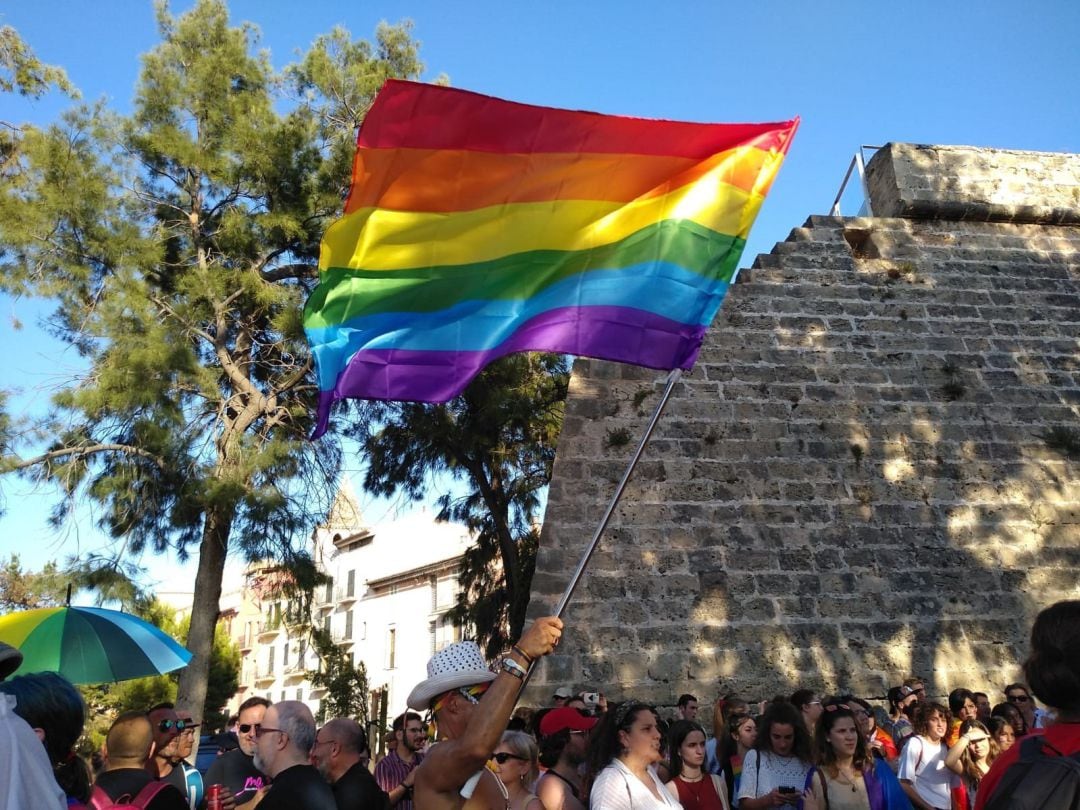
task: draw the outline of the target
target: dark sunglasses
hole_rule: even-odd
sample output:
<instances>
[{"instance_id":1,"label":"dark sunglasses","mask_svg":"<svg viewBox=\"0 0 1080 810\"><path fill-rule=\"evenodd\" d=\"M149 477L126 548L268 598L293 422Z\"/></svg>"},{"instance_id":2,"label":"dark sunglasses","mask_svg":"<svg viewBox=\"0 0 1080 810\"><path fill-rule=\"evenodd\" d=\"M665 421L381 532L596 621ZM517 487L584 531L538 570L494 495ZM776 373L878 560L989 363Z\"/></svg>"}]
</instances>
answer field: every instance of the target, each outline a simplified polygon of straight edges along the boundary
<instances>
[{"instance_id":1,"label":"dark sunglasses","mask_svg":"<svg viewBox=\"0 0 1080 810\"><path fill-rule=\"evenodd\" d=\"M1030 698L1026 695L1012 695L1006 697L1008 702L1028 702Z\"/></svg>"},{"instance_id":2,"label":"dark sunglasses","mask_svg":"<svg viewBox=\"0 0 1080 810\"><path fill-rule=\"evenodd\" d=\"M525 762L528 761L527 758L512 754L508 752L500 752L492 755L492 758L499 764L505 764L510 759L514 759Z\"/></svg>"},{"instance_id":3,"label":"dark sunglasses","mask_svg":"<svg viewBox=\"0 0 1080 810\"><path fill-rule=\"evenodd\" d=\"M261 725L256 723L257 724L242 724L238 725L238 731L243 734L247 734L253 730L257 736Z\"/></svg>"},{"instance_id":4,"label":"dark sunglasses","mask_svg":"<svg viewBox=\"0 0 1080 810\"><path fill-rule=\"evenodd\" d=\"M166 732L173 728L180 732L190 725L183 720L177 720L175 721L166 719L159 722L158 727L161 732Z\"/></svg>"}]
</instances>

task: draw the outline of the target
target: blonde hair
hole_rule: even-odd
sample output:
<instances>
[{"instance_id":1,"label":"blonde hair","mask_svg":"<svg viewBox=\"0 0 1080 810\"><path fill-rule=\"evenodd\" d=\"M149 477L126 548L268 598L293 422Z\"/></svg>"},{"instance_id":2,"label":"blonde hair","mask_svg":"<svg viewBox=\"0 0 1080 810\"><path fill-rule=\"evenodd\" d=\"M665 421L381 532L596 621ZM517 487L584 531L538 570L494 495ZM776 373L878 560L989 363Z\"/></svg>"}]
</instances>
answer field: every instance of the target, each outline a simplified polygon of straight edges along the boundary
<instances>
[{"instance_id":1,"label":"blonde hair","mask_svg":"<svg viewBox=\"0 0 1080 810\"><path fill-rule=\"evenodd\" d=\"M531 791L539 776L538 753L538 747L534 738L525 732L517 731L505 731L501 739L501 744L507 748L515 755L526 759L529 764L529 770L525 782L526 789Z\"/></svg>"}]
</instances>

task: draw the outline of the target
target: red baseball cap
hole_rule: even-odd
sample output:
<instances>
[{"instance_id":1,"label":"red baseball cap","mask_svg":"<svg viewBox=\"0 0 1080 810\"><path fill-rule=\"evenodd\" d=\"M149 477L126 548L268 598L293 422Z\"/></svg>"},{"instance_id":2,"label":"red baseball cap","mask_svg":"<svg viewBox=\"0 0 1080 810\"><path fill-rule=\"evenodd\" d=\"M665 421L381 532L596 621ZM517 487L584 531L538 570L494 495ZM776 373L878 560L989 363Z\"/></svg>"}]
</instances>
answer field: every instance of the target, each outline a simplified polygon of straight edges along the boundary
<instances>
[{"instance_id":1,"label":"red baseball cap","mask_svg":"<svg viewBox=\"0 0 1080 810\"><path fill-rule=\"evenodd\" d=\"M539 729L542 736L549 736L567 729L573 731L588 731L598 722L597 718L584 715L577 709L572 707L554 708L545 714L541 720Z\"/></svg>"}]
</instances>

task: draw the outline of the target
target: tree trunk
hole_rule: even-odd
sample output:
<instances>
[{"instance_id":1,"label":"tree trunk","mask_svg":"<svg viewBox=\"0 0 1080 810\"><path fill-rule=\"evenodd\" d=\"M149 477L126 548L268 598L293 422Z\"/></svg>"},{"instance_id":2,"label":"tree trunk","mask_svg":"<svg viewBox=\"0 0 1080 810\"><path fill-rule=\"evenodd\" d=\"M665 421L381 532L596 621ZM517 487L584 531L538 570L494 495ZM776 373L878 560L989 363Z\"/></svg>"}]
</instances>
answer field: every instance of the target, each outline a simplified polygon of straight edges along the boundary
<instances>
[{"instance_id":1,"label":"tree trunk","mask_svg":"<svg viewBox=\"0 0 1080 810\"><path fill-rule=\"evenodd\" d=\"M199 560L194 589L196 597L193 602L186 647L194 656L181 673L178 690L177 705L190 711L195 722L201 723L207 694L210 662L213 646L215 629L219 613L219 606L226 555L233 518L233 510L225 506L207 513L199 555Z\"/></svg>"}]
</instances>

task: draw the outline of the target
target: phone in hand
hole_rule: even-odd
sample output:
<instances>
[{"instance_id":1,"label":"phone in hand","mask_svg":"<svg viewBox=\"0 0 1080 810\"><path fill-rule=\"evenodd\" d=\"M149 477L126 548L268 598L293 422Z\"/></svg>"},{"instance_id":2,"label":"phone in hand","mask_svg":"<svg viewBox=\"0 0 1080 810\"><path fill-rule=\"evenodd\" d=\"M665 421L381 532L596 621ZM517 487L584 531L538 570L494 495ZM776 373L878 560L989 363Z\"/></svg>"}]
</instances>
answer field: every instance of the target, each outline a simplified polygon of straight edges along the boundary
<instances>
[{"instance_id":1,"label":"phone in hand","mask_svg":"<svg viewBox=\"0 0 1080 810\"><path fill-rule=\"evenodd\" d=\"M792 786L780 786L778 789L779 792L785 794L790 794L801 795L801 791L797 788Z\"/></svg>"}]
</instances>

